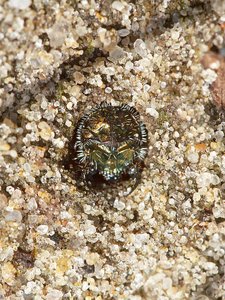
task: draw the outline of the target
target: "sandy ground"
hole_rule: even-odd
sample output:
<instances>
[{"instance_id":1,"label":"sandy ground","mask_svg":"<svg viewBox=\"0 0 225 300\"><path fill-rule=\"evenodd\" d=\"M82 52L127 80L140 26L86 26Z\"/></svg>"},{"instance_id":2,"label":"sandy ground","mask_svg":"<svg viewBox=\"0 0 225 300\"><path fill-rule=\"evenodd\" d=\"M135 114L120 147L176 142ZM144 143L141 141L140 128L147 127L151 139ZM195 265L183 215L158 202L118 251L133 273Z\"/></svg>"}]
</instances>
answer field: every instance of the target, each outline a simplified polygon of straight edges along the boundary
<instances>
[{"instance_id":1,"label":"sandy ground","mask_svg":"<svg viewBox=\"0 0 225 300\"><path fill-rule=\"evenodd\" d=\"M224 278L225 252L225 157L224 132L225 128L222 66L224 57L225 1L160 0L156 1L58 0L1 0L0 5L0 255L0 299L53 300L67 299L106 300L114 299L143 300L223 300L225 292ZM116 105L126 103L136 108L147 127L149 136L149 150L140 182L134 191L129 194L130 188L119 183L112 190L94 191L89 189L84 181L82 189L78 184L73 166L67 164L75 127L83 113L103 101ZM210 63L205 56L210 50L216 58Z\"/></svg>"}]
</instances>

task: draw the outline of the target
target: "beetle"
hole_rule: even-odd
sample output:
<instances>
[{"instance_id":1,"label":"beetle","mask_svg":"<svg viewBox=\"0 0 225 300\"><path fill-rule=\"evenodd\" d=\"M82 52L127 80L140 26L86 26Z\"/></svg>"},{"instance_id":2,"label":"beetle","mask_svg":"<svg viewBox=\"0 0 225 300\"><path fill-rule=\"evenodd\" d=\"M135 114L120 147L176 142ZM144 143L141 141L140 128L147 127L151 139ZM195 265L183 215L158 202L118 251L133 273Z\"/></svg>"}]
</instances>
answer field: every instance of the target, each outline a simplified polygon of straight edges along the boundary
<instances>
[{"instance_id":1,"label":"beetle","mask_svg":"<svg viewBox=\"0 0 225 300\"><path fill-rule=\"evenodd\" d=\"M126 177L135 178L140 172L142 163L147 155L148 149L148 133L145 124L140 120L140 116L137 110L127 104L123 104L118 106L114 106L106 102L102 102L84 114L82 118L78 122L75 132L74 155L75 160L82 168L84 175L86 181L90 181L99 175L106 182L110 183L119 181Z\"/></svg>"}]
</instances>

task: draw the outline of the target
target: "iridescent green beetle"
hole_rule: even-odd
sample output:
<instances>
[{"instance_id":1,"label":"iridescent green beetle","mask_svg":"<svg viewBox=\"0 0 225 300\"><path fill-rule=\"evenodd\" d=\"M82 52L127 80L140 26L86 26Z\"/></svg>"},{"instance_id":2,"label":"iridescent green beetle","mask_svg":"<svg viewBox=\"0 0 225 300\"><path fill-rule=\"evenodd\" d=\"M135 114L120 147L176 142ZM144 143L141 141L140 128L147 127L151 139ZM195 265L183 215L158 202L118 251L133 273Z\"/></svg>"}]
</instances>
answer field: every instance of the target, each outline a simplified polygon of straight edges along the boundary
<instances>
[{"instance_id":1,"label":"iridescent green beetle","mask_svg":"<svg viewBox=\"0 0 225 300\"><path fill-rule=\"evenodd\" d=\"M102 176L103 180L110 182L115 182L125 177L136 177L140 170L140 167L144 160L147 154L148 133L145 125L140 120L140 116L136 109L126 104L119 106L113 106L103 101L101 104L95 107L88 112L79 120L75 134L75 143L74 147L75 151L75 159L83 168L85 175L85 179L89 181L96 176Z\"/></svg>"}]
</instances>

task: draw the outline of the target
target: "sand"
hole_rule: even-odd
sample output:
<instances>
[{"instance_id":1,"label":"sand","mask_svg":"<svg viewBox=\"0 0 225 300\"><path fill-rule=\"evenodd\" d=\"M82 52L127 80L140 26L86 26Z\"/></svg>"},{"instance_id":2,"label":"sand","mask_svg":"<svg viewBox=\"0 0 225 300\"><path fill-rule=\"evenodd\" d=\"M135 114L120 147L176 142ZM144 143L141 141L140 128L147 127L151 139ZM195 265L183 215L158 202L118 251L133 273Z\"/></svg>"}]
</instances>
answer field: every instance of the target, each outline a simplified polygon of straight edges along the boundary
<instances>
[{"instance_id":1,"label":"sand","mask_svg":"<svg viewBox=\"0 0 225 300\"><path fill-rule=\"evenodd\" d=\"M0 4L0 240L0 299L21 300L100 299L157 300L222 300L225 293L224 279L225 249L225 150L224 137L225 119L222 101L216 101L213 86L217 82L217 92L220 91L221 60L224 54L225 1L194 1L182 0L146 1L104 1L8 0ZM130 187L119 184L111 190L90 190L85 181L82 187L77 184L76 171L68 161L75 128L80 117L87 111L103 101L116 105L126 103L136 108L147 127L149 136L149 149L141 179L135 190L130 193ZM210 64L202 64L203 57L210 51L221 57Z\"/></svg>"}]
</instances>

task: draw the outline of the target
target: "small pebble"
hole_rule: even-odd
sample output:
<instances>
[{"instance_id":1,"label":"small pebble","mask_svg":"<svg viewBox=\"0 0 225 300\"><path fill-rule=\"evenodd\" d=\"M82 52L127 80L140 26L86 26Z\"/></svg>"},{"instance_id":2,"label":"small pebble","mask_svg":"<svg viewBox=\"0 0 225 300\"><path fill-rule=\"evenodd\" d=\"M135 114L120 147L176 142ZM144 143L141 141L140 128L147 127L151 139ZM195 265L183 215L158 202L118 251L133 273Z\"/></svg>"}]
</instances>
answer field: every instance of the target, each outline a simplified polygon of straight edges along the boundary
<instances>
[{"instance_id":1,"label":"small pebble","mask_svg":"<svg viewBox=\"0 0 225 300\"><path fill-rule=\"evenodd\" d=\"M31 0L9 0L9 5L10 7L19 9L23 10L27 8L31 5Z\"/></svg>"},{"instance_id":2,"label":"small pebble","mask_svg":"<svg viewBox=\"0 0 225 300\"><path fill-rule=\"evenodd\" d=\"M150 107L146 109L146 113L153 117L157 119L159 116L159 114L155 108L151 107Z\"/></svg>"},{"instance_id":3,"label":"small pebble","mask_svg":"<svg viewBox=\"0 0 225 300\"><path fill-rule=\"evenodd\" d=\"M192 152L190 151L187 156L187 158L189 161L190 162L194 164L198 163L199 159L199 154L196 152Z\"/></svg>"},{"instance_id":4,"label":"small pebble","mask_svg":"<svg viewBox=\"0 0 225 300\"><path fill-rule=\"evenodd\" d=\"M20 223L22 220L22 215L20 211L12 210L14 211L8 211L5 215L5 220L8 222L16 222Z\"/></svg>"},{"instance_id":5,"label":"small pebble","mask_svg":"<svg viewBox=\"0 0 225 300\"><path fill-rule=\"evenodd\" d=\"M44 235L48 233L48 225L40 225L36 228L37 232L41 235Z\"/></svg>"},{"instance_id":6,"label":"small pebble","mask_svg":"<svg viewBox=\"0 0 225 300\"><path fill-rule=\"evenodd\" d=\"M124 7L124 2L120 1L114 1L112 4L112 8L118 10L118 11L122 11L125 6Z\"/></svg>"}]
</instances>

